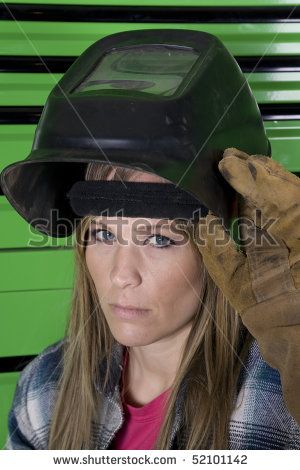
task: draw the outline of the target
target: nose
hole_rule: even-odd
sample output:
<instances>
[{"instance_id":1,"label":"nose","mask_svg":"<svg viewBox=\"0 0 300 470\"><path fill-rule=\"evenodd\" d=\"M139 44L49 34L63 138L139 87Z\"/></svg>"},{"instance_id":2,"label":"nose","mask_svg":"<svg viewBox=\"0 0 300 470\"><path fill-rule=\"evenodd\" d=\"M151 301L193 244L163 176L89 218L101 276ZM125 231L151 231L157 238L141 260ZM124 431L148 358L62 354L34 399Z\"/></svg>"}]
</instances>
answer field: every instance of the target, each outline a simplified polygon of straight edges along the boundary
<instances>
[{"instance_id":1,"label":"nose","mask_svg":"<svg viewBox=\"0 0 300 470\"><path fill-rule=\"evenodd\" d=\"M131 286L133 287L137 286L142 282L142 278L140 270L141 266L141 261L139 257L138 252L132 244L125 245L118 245L114 254L113 263L112 268L110 274L110 279L113 284L118 287L123 289L127 286Z\"/></svg>"}]
</instances>

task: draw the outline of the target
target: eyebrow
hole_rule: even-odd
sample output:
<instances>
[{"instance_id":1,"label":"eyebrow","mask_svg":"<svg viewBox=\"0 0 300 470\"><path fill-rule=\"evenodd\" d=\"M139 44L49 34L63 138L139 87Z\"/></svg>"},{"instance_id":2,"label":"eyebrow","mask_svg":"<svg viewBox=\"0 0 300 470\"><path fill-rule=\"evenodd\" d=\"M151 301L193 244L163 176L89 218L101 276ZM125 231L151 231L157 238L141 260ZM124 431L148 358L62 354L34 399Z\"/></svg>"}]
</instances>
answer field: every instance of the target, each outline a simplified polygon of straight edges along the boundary
<instances>
[{"instance_id":1,"label":"eyebrow","mask_svg":"<svg viewBox=\"0 0 300 470\"><path fill-rule=\"evenodd\" d=\"M142 225L142 228L137 229L136 227L135 232L137 232L143 230L143 232L150 232L154 229L156 228L160 228L162 226L167 229L171 228L170 227L170 224L166 222L158 222L150 226L149 224L146 225L142 223L139 225ZM103 226L107 228L111 226L110 225L100 221L95 221L95 220L91 222L92 227L93 226Z\"/></svg>"}]
</instances>

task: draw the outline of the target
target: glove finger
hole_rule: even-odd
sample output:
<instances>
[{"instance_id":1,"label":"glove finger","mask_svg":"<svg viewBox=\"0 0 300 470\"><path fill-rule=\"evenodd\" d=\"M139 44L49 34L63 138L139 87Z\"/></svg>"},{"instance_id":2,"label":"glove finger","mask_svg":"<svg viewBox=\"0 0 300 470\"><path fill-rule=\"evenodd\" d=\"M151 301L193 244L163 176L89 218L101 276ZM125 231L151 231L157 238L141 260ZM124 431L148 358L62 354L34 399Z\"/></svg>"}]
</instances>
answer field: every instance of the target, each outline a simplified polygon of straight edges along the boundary
<instances>
[{"instance_id":1,"label":"glove finger","mask_svg":"<svg viewBox=\"0 0 300 470\"><path fill-rule=\"evenodd\" d=\"M274 234L273 226L276 222L277 219L273 217L269 218L265 217L261 210L256 207L257 206L252 205L241 196L238 199L238 214L239 234L242 247L246 242L249 235L245 228L250 227L254 224L257 228L262 230L257 230L256 235L257 240L258 238L258 243L261 243L260 238L263 238L265 242L269 244L269 246L277 246L277 237L275 232Z\"/></svg>"},{"instance_id":2,"label":"glove finger","mask_svg":"<svg viewBox=\"0 0 300 470\"><path fill-rule=\"evenodd\" d=\"M271 251L272 247L281 246L289 248L288 258L291 274L296 288L300 288L300 242L299 237L290 238L291 229L287 222L287 218L282 218L276 221L275 217L271 219L264 218L260 210L255 207L248 204L243 198L238 198L238 212L239 216L238 220L239 224L239 238L241 247L245 253L251 250L251 241L254 237L257 249L268 249ZM248 229L253 223L256 227L255 234L251 234ZM279 233L283 238L278 237ZM252 246L252 250L256 248Z\"/></svg>"},{"instance_id":3,"label":"glove finger","mask_svg":"<svg viewBox=\"0 0 300 470\"><path fill-rule=\"evenodd\" d=\"M240 158L241 159L246 160L249 158L249 154L241 150L234 147L230 147L230 148L225 149L223 153L223 158L224 158L229 155L234 155Z\"/></svg>"},{"instance_id":4,"label":"glove finger","mask_svg":"<svg viewBox=\"0 0 300 470\"><path fill-rule=\"evenodd\" d=\"M264 156L266 155L256 154L250 155L236 148L232 147L233 148L228 148L224 151L223 155L223 159L229 156L234 156L244 161L248 160L256 162L260 162L265 168L269 170L271 174L277 174L283 178L285 178L293 184L300 186L300 181L298 177L286 169L284 167L281 163L277 161L270 157Z\"/></svg>"},{"instance_id":5,"label":"glove finger","mask_svg":"<svg viewBox=\"0 0 300 470\"><path fill-rule=\"evenodd\" d=\"M253 221L256 226L261 227L262 225L262 214L261 210L240 195L238 197L238 217L241 224L247 220Z\"/></svg>"},{"instance_id":6,"label":"glove finger","mask_svg":"<svg viewBox=\"0 0 300 470\"><path fill-rule=\"evenodd\" d=\"M203 223L198 224L199 232L198 236L200 241L198 244L205 266L211 277L227 298L231 304L238 312L242 311L245 307L254 303L254 298L251 290L250 277L246 267L246 258L244 254L238 250L236 244L222 224L221 220L210 211L204 219Z\"/></svg>"},{"instance_id":7,"label":"glove finger","mask_svg":"<svg viewBox=\"0 0 300 470\"><path fill-rule=\"evenodd\" d=\"M298 251L298 255L296 260L292 260L294 261L292 266L291 267L291 274L293 278L295 287L296 289L300 289L300 254ZM291 265L291 262L290 263Z\"/></svg>"},{"instance_id":8,"label":"glove finger","mask_svg":"<svg viewBox=\"0 0 300 470\"><path fill-rule=\"evenodd\" d=\"M277 162L267 157L261 156L250 156L246 159L229 152L224 153L225 157L218 164L219 169L223 176L232 187L245 198L248 203L261 209L266 217L278 217L290 210L296 211L300 212L298 202L294 202L300 200L300 179L291 173L287 171Z\"/></svg>"},{"instance_id":9,"label":"glove finger","mask_svg":"<svg viewBox=\"0 0 300 470\"><path fill-rule=\"evenodd\" d=\"M264 230L252 224L244 227L245 234L247 234L250 241L246 248L247 260L249 264L249 270L251 278L252 289L257 302L261 302L284 292L295 290L295 285L290 268L289 257L289 250L283 240L272 238L276 242L270 244L269 234Z\"/></svg>"},{"instance_id":10,"label":"glove finger","mask_svg":"<svg viewBox=\"0 0 300 470\"><path fill-rule=\"evenodd\" d=\"M277 239L283 240L290 251L290 256L289 258L291 267L300 260L300 213L289 214L281 215L280 218L272 217L266 217L262 212L262 211L239 195L237 204L238 204L239 239L242 246L247 237L247 235L244 230L244 226L250 225L253 220L255 226L264 230L271 244ZM300 272L297 276L300 283Z\"/></svg>"}]
</instances>

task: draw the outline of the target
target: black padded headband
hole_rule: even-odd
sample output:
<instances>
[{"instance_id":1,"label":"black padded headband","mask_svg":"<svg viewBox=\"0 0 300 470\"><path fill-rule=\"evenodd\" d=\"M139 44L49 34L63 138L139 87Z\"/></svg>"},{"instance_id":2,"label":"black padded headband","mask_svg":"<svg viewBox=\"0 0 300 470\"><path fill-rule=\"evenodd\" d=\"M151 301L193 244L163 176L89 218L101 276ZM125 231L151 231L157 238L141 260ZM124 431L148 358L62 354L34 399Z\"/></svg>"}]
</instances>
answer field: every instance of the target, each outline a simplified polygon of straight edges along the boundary
<instances>
[{"instance_id":1,"label":"black padded headband","mask_svg":"<svg viewBox=\"0 0 300 470\"><path fill-rule=\"evenodd\" d=\"M139 217L162 218L174 219L178 218L193 219L197 220L200 217L205 217L208 213L208 209L195 197L171 183L154 183L130 181L104 180L89 180L75 182L67 194L71 206L74 213L80 216L91 215L104 215L110 217L118 215L128 217Z\"/></svg>"}]
</instances>

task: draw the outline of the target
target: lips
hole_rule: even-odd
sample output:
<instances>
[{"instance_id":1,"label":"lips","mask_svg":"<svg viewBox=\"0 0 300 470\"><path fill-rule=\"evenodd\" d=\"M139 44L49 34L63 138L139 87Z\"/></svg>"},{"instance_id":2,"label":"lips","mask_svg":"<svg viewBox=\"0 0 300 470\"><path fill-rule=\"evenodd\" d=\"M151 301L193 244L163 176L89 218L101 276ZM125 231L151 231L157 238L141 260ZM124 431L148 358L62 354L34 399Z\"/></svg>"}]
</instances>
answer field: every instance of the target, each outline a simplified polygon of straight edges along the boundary
<instances>
[{"instance_id":1,"label":"lips","mask_svg":"<svg viewBox=\"0 0 300 470\"><path fill-rule=\"evenodd\" d=\"M128 319L133 319L146 317L148 313L149 314L150 310L148 309L144 309L128 308L122 307L117 304L112 304L113 312L115 315L121 318Z\"/></svg>"},{"instance_id":2,"label":"lips","mask_svg":"<svg viewBox=\"0 0 300 470\"><path fill-rule=\"evenodd\" d=\"M131 305L114 304L111 304L112 306L123 309L130 310L143 311L147 311L150 309L146 309L142 307Z\"/></svg>"}]
</instances>

